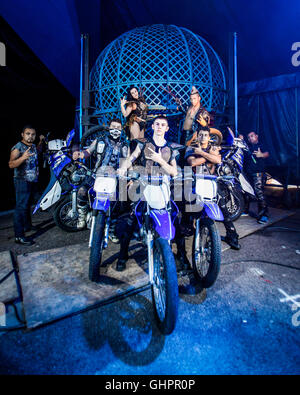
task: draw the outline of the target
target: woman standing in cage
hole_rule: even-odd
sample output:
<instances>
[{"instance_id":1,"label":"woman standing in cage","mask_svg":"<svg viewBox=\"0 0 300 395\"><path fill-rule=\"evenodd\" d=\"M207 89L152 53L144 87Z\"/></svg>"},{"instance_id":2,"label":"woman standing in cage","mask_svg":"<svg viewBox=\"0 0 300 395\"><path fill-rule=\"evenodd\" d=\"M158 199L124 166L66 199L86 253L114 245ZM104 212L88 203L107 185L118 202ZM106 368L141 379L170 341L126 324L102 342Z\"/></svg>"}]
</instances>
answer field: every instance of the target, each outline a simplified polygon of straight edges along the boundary
<instances>
[{"instance_id":1,"label":"woman standing in cage","mask_svg":"<svg viewBox=\"0 0 300 395\"><path fill-rule=\"evenodd\" d=\"M127 98L124 97L120 99L121 105L121 110L123 115L127 121L127 125L129 129L129 136L130 140L144 138L144 134L145 130L148 107L146 103L142 93L139 94L138 88L134 86L129 86L127 93Z\"/></svg>"}]
</instances>

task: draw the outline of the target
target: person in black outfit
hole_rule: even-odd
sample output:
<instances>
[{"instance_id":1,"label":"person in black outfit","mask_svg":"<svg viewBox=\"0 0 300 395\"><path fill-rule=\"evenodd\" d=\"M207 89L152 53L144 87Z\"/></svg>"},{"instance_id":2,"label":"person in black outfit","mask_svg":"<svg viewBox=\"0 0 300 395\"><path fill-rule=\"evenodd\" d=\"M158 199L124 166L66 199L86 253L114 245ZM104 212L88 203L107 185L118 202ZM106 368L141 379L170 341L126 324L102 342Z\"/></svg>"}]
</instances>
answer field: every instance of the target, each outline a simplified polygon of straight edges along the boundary
<instances>
[{"instance_id":1,"label":"person in black outfit","mask_svg":"<svg viewBox=\"0 0 300 395\"><path fill-rule=\"evenodd\" d=\"M258 207L257 222L263 224L268 221L268 209L266 201L264 194L264 186L266 178L264 173L265 167L265 160L269 157L269 153L259 141L259 135L253 131L248 133L249 149L250 151L245 157L244 169L254 189L256 196L258 200ZM249 200L246 203L246 208L245 212L249 211Z\"/></svg>"},{"instance_id":2,"label":"person in black outfit","mask_svg":"<svg viewBox=\"0 0 300 395\"><path fill-rule=\"evenodd\" d=\"M22 140L15 145L11 150L9 164L9 168L14 169L14 183L16 195L16 205L14 213L14 222L15 242L24 245L32 245L33 241L29 238L24 236L26 231L33 230L37 230L37 228L33 226L31 222L30 205L35 192L39 174L38 161L38 153L41 151L44 138L43 134L40 136L40 140L37 148L34 143L36 136L36 131L32 126L26 125L21 132Z\"/></svg>"},{"instance_id":3,"label":"person in black outfit","mask_svg":"<svg viewBox=\"0 0 300 395\"><path fill-rule=\"evenodd\" d=\"M144 98L142 94L139 94L138 88L134 86L129 86L127 94L127 98L123 97L120 101L121 111L127 122L127 126L129 129L129 136L128 136L130 140L144 138L144 134L146 126L148 107Z\"/></svg>"},{"instance_id":4,"label":"person in black outfit","mask_svg":"<svg viewBox=\"0 0 300 395\"><path fill-rule=\"evenodd\" d=\"M164 116L159 116L155 118L152 128L154 132L152 138L148 139L137 140L137 147L118 172L122 175L139 157L141 166L146 173L149 174L155 175L163 173L175 177L177 174L177 164L176 159L178 155L178 144L166 141L164 137L169 128L167 118ZM133 235L136 223L136 218L134 214L134 204L127 222L124 236L121 241L120 252L116 268L117 271L122 271L126 269L126 262L128 259L128 250L130 241ZM184 237L180 232L180 228L176 222L175 226L176 230L174 240L177 245L177 257L182 268L189 267L189 262L186 256Z\"/></svg>"},{"instance_id":5,"label":"person in black outfit","mask_svg":"<svg viewBox=\"0 0 300 395\"><path fill-rule=\"evenodd\" d=\"M73 151L73 160L89 158L92 155L96 155L97 159L94 169L96 172L96 176L102 176L103 173L118 169L120 164L120 160L126 158L129 153L129 148L127 142L122 137L122 125L121 120L117 118L113 118L110 122L109 127L109 133L105 136L101 136L95 139L87 149L82 151ZM77 203L78 215L77 228L81 230L86 227L86 216L89 210L88 199L88 190L90 187L91 180L87 179L79 188L77 196ZM115 219L112 219L112 223L110 229L111 233L109 237L114 242L119 242L115 234L115 227L116 223Z\"/></svg>"}]
</instances>

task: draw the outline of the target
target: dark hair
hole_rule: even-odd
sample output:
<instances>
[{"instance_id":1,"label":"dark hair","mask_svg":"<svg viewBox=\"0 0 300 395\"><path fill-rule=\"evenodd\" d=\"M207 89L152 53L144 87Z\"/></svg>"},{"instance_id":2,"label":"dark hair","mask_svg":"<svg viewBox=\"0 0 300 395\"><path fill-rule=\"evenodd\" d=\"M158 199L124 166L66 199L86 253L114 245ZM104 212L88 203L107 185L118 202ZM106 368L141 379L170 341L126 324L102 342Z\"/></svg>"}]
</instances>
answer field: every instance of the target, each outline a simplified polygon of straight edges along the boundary
<instances>
[{"instance_id":1,"label":"dark hair","mask_svg":"<svg viewBox=\"0 0 300 395\"><path fill-rule=\"evenodd\" d=\"M118 118L114 117L116 118L112 118L110 121L109 125L113 122L120 123L122 127L122 121Z\"/></svg>"},{"instance_id":2,"label":"dark hair","mask_svg":"<svg viewBox=\"0 0 300 395\"><path fill-rule=\"evenodd\" d=\"M258 136L259 136L258 132L254 131L251 131L247 133L247 137L250 133L253 133L257 135Z\"/></svg>"},{"instance_id":3,"label":"dark hair","mask_svg":"<svg viewBox=\"0 0 300 395\"><path fill-rule=\"evenodd\" d=\"M200 124L199 123L199 128L197 130L197 134L201 132L199 131L205 131L209 132L210 135L210 128L207 126L203 126Z\"/></svg>"},{"instance_id":4,"label":"dark hair","mask_svg":"<svg viewBox=\"0 0 300 395\"><path fill-rule=\"evenodd\" d=\"M22 133L24 133L26 129L31 129L35 130L35 129L32 125L28 124L26 125L22 128L21 134Z\"/></svg>"},{"instance_id":5,"label":"dark hair","mask_svg":"<svg viewBox=\"0 0 300 395\"><path fill-rule=\"evenodd\" d=\"M127 89L127 96L126 100L128 101L132 101L137 100L133 98L131 92L132 89L136 89L138 92L139 94L139 90L136 86L132 85Z\"/></svg>"},{"instance_id":6,"label":"dark hair","mask_svg":"<svg viewBox=\"0 0 300 395\"><path fill-rule=\"evenodd\" d=\"M166 121L168 124L168 118L164 115L159 115L155 117L153 121L153 125L154 123L157 119L162 119Z\"/></svg>"}]
</instances>

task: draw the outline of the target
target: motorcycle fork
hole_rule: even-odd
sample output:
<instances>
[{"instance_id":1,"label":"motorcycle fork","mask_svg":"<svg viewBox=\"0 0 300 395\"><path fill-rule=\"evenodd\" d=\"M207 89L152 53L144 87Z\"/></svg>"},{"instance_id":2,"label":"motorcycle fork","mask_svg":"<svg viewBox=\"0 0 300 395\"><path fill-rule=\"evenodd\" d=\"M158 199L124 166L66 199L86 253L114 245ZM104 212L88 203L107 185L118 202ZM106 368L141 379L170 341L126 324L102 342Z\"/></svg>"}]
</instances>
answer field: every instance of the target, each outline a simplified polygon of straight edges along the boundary
<instances>
[{"instance_id":1,"label":"motorcycle fork","mask_svg":"<svg viewBox=\"0 0 300 395\"><path fill-rule=\"evenodd\" d=\"M109 235L109 231L111 219L111 209L110 206L106 217L104 233L104 238L103 247L104 249L107 248L108 244Z\"/></svg>"},{"instance_id":2,"label":"motorcycle fork","mask_svg":"<svg viewBox=\"0 0 300 395\"><path fill-rule=\"evenodd\" d=\"M103 248L107 248L108 242L109 231L110 223L110 207L109 209L107 217L106 215L105 224L104 234L103 243ZM95 223L97 215L99 215L99 211L95 210L93 210L91 228L89 242L89 248L91 248L92 244L95 227Z\"/></svg>"},{"instance_id":3,"label":"motorcycle fork","mask_svg":"<svg viewBox=\"0 0 300 395\"><path fill-rule=\"evenodd\" d=\"M77 190L75 189L73 190L72 191L72 212L73 218L76 216L77 212Z\"/></svg>"},{"instance_id":4,"label":"motorcycle fork","mask_svg":"<svg viewBox=\"0 0 300 395\"><path fill-rule=\"evenodd\" d=\"M200 243L199 237L200 231L200 218L197 218L195 222L195 241L198 245L194 246L196 247L195 250L200 252L201 253L202 253Z\"/></svg>"},{"instance_id":5,"label":"motorcycle fork","mask_svg":"<svg viewBox=\"0 0 300 395\"><path fill-rule=\"evenodd\" d=\"M153 248L153 235L150 226L150 214L149 205L147 205L147 212L145 216L146 237L146 238L148 257L149 277L150 284L154 284L154 267Z\"/></svg>"},{"instance_id":6,"label":"motorcycle fork","mask_svg":"<svg viewBox=\"0 0 300 395\"><path fill-rule=\"evenodd\" d=\"M96 217L98 213L96 210L93 210L92 216L92 220L90 233L89 242L89 248L91 248L93 237L95 226Z\"/></svg>"}]
</instances>

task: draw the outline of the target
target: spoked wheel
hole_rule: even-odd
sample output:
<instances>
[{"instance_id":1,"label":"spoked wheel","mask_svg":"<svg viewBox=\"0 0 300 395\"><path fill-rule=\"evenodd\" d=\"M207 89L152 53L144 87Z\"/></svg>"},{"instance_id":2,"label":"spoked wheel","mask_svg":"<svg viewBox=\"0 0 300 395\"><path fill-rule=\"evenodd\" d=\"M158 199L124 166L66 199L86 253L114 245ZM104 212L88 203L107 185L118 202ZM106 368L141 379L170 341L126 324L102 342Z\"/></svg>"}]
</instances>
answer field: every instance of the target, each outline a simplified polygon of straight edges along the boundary
<instances>
[{"instance_id":1,"label":"spoked wheel","mask_svg":"<svg viewBox=\"0 0 300 395\"><path fill-rule=\"evenodd\" d=\"M90 251L89 270L89 279L96 282L99 277L100 273L100 268L102 257L104 238L105 223L106 217L104 213L98 213L98 214L95 220L95 224L94 231L92 237L92 242Z\"/></svg>"},{"instance_id":2,"label":"spoked wheel","mask_svg":"<svg viewBox=\"0 0 300 395\"><path fill-rule=\"evenodd\" d=\"M67 199L65 199L58 204L55 209L54 212L53 216L55 224L63 230L67 232L76 232L80 230L77 227L78 214L76 212L74 215L72 208L72 200L69 196Z\"/></svg>"},{"instance_id":3,"label":"spoked wheel","mask_svg":"<svg viewBox=\"0 0 300 395\"><path fill-rule=\"evenodd\" d=\"M154 283L152 286L152 297L156 319L157 319L159 329L164 334L170 334L174 329L176 324L178 312L178 287L176 267L175 260L170 246L167 240L159 238L154 241L153 258L153 273Z\"/></svg>"},{"instance_id":4,"label":"spoked wheel","mask_svg":"<svg viewBox=\"0 0 300 395\"><path fill-rule=\"evenodd\" d=\"M228 193L226 197L226 206L230 216L230 221L235 221L240 217L243 212L245 207L244 198L243 194L238 190L235 189L232 193L232 191L228 191Z\"/></svg>"},{"instance_id":5,"label":"spoked wheel","mask_svg":"<svg viewBox=\"0 0 300 395\"><path fill-rule=\"evenodd\" d=\"M100 125L96 125L92 127L82 136L82 138L80 144L81 148L88 146L93 142L95 138L99 137L104 136L107 134L107 127Z\"/></svg>"},{"instance_id":6,"label":"spoked wheel","mask_svg":"<svg viewBox=\"0 0 300 395\"><path fill-rule=\"evenodd\" d=\"M194 273L203 288L209 288L215 283L220 269L221 259L221 241L219 232L214 221L208 218L203 219L198 219L196 222L196 228L193 243L193 253L192 257Z\"/></svg>"}]
</instances>

